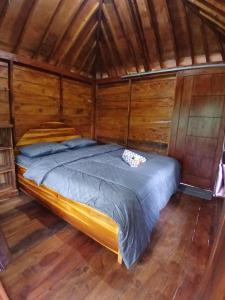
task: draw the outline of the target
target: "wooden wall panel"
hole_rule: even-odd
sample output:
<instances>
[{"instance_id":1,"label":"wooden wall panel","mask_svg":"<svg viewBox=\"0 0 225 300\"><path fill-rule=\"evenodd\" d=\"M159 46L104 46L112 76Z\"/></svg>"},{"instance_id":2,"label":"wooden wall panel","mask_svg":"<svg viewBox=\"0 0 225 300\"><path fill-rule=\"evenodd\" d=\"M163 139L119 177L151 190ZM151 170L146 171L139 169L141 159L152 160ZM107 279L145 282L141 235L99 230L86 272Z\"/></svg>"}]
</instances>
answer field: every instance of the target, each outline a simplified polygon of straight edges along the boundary
<instances>
[{"instance_id":1,"label":"wooden wall panel","mask_svg":"<svg viewBox=\"0 0 225 300\"><path fill-rule=\"evenodd\" d=\"M8 64L6 63L0 62L0 122L8 122L10 121L9 102L8 83Z\"/></svg>"},{"instance_id":2,"label":"wooden wall panel","mask_svg":"<svg viewBox=\"0 0 225 300\"><path fill-rule=\"evenodd\" d=\"M18 140L24 132L25 133L28 129L40 125L41 122L59 120L59 108L60 90L59 77L42 72L29 68L18 66L14 66L13 73L13 90L14 100L15 130L16 140Z\"/></svg>"},{"instance_id":3,"label":"wooden wall panel","mask_svg":"<svg viewBox=\"0 0 225 300\"><path fill-rule=\"evenodd\" d=\"M99 141L106 142L117 142L124 145L128 141L128 147L136 148L141 150L150 151L167 154L167 148L169 140L172 114L174 103L175 81L175 77L162 78L131 81L131 84L125 82L103 85L99 85L97 92L96 119L96 137Z\"/></svg>"},{"instance_id":4,"label":"wooden wall panel","mask_svg":"<svg viewBox=\"0 0 225 300\"><path fill-rule=\"evenodd\" d=\"M179 75L179 83L177 86L177 97L176 102L178 103L175 110L170 149L169 153L180 161L182 166L182 182L208 189L213 189L217 173L220 157L221 157L225 126L225 69L213 69L211 70L198 71L200 70L184 72Z\"/></svg>"},{"instance_id":5,"label":"wooden wall panel","mask_svg":"<svg viewBox=\"0 0 225 300\"><path fill-rule=\"evenodd\" d=\"M62 84L63 90L62 94L63 100L62 108L63 110L63 121L75 127L75 128L82 136L91 137L92 123L93 104L92 103L92 86L88 84L81 83L70 80L64 79Z\"/></svg>"},{"instance_id":6,"label":"wooden wall panel","mask_svg":"<svg viewBox=\"0 0 225 300\"><path fill-rule=\"evenodd\" d=\"M96 137L99 141L104 142L116 142L122 144L126 144L127 136L128 114L129 92L129 82L123 83L109 84L97 87L96 118Z\"/></svg>"},{"instance_id":7,"label":"wooden wall panel","mask_svg":"<svg viewBox=\"0 0 225 300\"><path fill-rule=\"evenodd\" d=\"M131 103L130 125L129 134L129 146L147 151L151 151L166 154L170 135L171 121L174 104L175 80L174 76L167 78L162 78L132 82Z\"/></svg>"}]
</instances>

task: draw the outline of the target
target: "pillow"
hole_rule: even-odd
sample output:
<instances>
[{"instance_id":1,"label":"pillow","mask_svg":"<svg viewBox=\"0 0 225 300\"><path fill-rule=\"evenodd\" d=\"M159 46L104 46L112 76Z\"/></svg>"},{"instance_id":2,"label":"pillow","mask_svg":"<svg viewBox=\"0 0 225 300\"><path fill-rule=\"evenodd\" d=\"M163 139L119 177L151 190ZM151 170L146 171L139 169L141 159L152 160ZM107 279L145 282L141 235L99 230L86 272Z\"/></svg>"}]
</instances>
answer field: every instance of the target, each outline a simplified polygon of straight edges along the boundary
<instances>
[{"instance_id":1,"label":"pillow","mask_svg":"<svg viewBox=\"0 0 225 300\"><path fill-rule=\"evenodd\" d=\"M97 142L93 140L84 138L74 138L76 139L67 140L63 141L62 144L67 146L72 149L78 149L84 147L93 145L97 144Z\"/></svg>"},{"instance_id":2,"label":"pillow","mask_svg":"<svg viewBox=\"0 0 225 300\"><path fill-rule=\"evenodd\" d=\"M122 155L123 160L128 164L131 166L129 167L137 167L146 162L146 158L136 153L129 150L125 149Z\"/></svg>"},{"instance_id":3,"label":"pillow","mask_svg":"<svg viewBox=\"0 0 225 300\"><path fill-rule=\"evenodd\" d=\"M37 157L39 157L47 155L56 153L67 150L68 148L67 146L60 143L52 142L49 142L45 143L39 143L21 147L19 148L20 152L24 155L32 158Z\"/></svg>"}]
</instances>

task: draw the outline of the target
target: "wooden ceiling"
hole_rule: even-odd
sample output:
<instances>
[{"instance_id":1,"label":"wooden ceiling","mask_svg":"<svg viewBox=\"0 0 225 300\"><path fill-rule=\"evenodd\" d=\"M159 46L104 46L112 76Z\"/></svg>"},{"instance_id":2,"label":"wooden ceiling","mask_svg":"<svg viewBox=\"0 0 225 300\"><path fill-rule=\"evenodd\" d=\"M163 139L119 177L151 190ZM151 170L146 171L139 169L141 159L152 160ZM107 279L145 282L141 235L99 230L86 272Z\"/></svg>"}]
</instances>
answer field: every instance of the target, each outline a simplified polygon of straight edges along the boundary
<instances>
[{"instance_id":1,"label":"wooden ceiling","mask_svg":"<svg viewBox=\"0 0 225 300\"><path fill-rule=\"evenodd\" d=\"M0 0L0 49L6 51L52 64L83 75L92 76L96 74L97 78L110 77L116 77L127 74L139 72L164 69L173 67L225 61L225 1L219 0L108 0Z\"/></svg>"}]
</instances>

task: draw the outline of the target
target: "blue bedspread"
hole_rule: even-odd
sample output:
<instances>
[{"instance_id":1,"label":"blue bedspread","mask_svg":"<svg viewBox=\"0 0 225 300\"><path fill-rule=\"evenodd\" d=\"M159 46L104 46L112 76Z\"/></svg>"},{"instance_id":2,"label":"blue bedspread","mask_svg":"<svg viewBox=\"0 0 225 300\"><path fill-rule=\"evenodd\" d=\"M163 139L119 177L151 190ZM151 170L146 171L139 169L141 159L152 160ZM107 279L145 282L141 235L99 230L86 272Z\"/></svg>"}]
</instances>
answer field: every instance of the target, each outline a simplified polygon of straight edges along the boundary
<instances>
[{"instance_id":1,"label":"blue bedspread","mask_svg":"<svg viewBox=\"0 0 225 300\"><path fill-rule=\"evenodd\" d=\"M160 211L167 203L172 195L177 189L179 183L180 173L180 168L179 163L174 159L169 157L135 151L147 158L147 162L137 168L130 168L122 159L123 147L111 144L109 145L99 145L56 154L44 157L31 164L24 175L27 178L33 180L38 184L43 184L53 189L66 197L91 206L106 214L116 221L119 226L119 248L125 264L128 268L133 265L143 252L149 243L150 235L154 225L159 218Z\"/></svg>"}]
</instances>

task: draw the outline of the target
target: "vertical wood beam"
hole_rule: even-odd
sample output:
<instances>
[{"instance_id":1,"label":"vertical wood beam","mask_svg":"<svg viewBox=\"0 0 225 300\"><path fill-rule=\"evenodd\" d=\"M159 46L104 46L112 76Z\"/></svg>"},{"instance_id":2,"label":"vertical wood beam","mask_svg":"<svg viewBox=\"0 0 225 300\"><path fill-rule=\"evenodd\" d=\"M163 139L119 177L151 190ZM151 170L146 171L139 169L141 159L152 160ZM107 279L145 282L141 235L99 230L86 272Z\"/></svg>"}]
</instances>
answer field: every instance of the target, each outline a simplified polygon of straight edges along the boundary
<instances>
[{"instance_id":1,"label":"vertical wood beam","mask_svg":"<svg viewBox=\"0 0 225 300\"><path fill-rule=\"evenodd\" d=\"M96 139L96 102L97 98L96 100L97 90L97 83L96 78L95 78L92 85L92 100L91 98L92 104L92 120L91 135L92 139Z\"/></svg>"},{"instance_id":2,"label":"vertical wood beam","mask_svg":"<svg viewBox=\"0 0 225 300\"><path fill-rule=\"evenodd\" d=\"M10 60L8 66L8 83L9 95L8 93L9 101L9 106L10 118L10 122L13 126L13 144L15 144L16 140L15 123L15 115L14 100L13 83L13 75L14 65L12 60Z\"/></svg>"},{"instance_id":3,"label":"vertical wood beam","mask_svg":"<svg viewBox=\"0 0 225 300\"><path fill-rule=\"evenodd\" d=\"M201 18L201 28L203 43L205 54L207 64L210 61L209 56L209 52L207 40L205 28L203 20Z\"/></svg>"},{"instance_id":4,"label":"vertical wood beam","mask_svg":"<svg viewBox=\"0 0 225 300\"><path fill-rule=\"evenodd\" d=\"M63 121L63 110L64 100L63 96L64 98L63 81L63 76L61 73L59 79L60 91L59 106L59 118L62 123Z\"/></svg>"},{"instance_id":5,"label":"vertical wood beam","mask_svg":"<svg viewBox=\"0 0 225 300\"><path fill-rule=\"evenodd\" d=\"M130 125L131 108L132 90L132 81L133 80L129 79L129 97L128 104L127 119L127 131L126 142L126 146L128 146L129 141Z\"/></svg>"}]
</instances>

